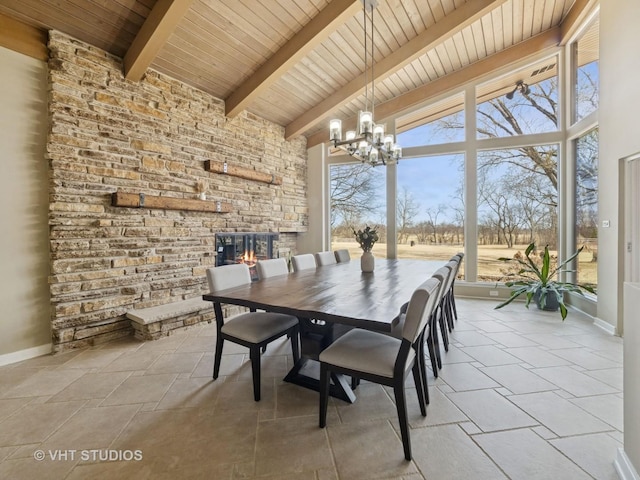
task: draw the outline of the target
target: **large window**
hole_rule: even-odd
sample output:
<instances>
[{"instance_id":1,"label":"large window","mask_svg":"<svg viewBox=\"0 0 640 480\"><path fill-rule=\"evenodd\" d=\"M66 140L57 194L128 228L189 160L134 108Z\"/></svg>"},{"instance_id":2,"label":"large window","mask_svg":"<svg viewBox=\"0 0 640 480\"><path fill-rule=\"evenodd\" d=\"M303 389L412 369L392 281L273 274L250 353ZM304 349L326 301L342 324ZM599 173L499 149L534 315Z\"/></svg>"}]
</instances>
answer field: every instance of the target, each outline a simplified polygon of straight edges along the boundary
<instances>
[{"instance_id":1,"label":"large window","mask_svg":"<svg viewBox=\"0 0 640 480\"><path fill-rule=\"evenodd\" d=\"M564 259L573 254L574 248L585 247L576 264L575 281L595 286L597 282L598 184L598 134L596 113L598 106L598 21L596 17L570 47L571 55L539 57L535 62L510 70L504 69L493 78L474 85L464 85L465 89L396 120L396 130L405 155L395 168L397 198L390 199L385 211L385 170L361 165L331 167L333 248L351 248L353 256L360 255L351 230L368 224L380 226L381 238L386 237L386 213L395 214L396 238L387 238L399 258L447 259L460 250L465 250L465 281L502 283L510 272L500 258L521 255L528 244L534 242L540 248L548 245L554 258ZM561 132L560 116L566 112L570 126ZM559 84L570 85L570 95L560 95ZM558 75L571 71L571 81L561 83ZM377 255L386 256L386 245L379 242ZM559 64L561 58L571 62L571 69ZM564 186L573 193L560 194ZM575 230L575 243L570 239Z\"/></svg>"},{"instance_id":2,"label":"large window","mask_svg":"<svg viewBox=\"0 0 640 480\"><path fill-rule=\"evenodd\" d=\"M333 250L347 248L353 258L361 256L361 251L354 237L352 229L360 229L366 225L378 227L380 241L374 246L373 253L379 257L386 257L386 168L372 167L367 164L358 164L332 165L330 169L330 208L331 246Z\"/></svg>"},{"instance_id":3,"label":"large window","mask_svg":"<svg viewBox=\"0 0 640 480\"><path fill-rule=\"evenodd\" d=\"M511 257L519 251L523 251L529 243L535 242L539 245L549 245L550 249L556 250L557 238L557 161L558 149L557 145L546 145L479 152L478 157L477 189L478 221L478 280L491 282L502 281L506 272L504 263L497 260L501 257Z\"/></svg>"},{"instance_id":4,"label":"large window","mask_svg":"<svg viewBox=\"0 0 640 480\"><path fill-rule=\"evenodd\" d=\"M464 248L464 156L460 154L447 155L407 159L402 161L398 168L397 235L398 258L440 259L447 260Z\"/></svg>"},{"instance_id":5,"label":"large window","mask_svg":"<svg viewBox=\"0 0 640 480\"><path fill-rule=\"evenodd\" d=\"M579 121L598 109L599 101L599 22L597 17L589 26L581 37L573 45L573 55L574 89L573 93L574 113L574 122Z\"/></svg>"},{"instance_id":6,"label":"large window","mask_svg":"<svg viewBox=\"0 0 640 480\"><path fill-rule=\"evenodd\" d=\"M598 129L593 129L575 141L576 175L576 197L575 201L576 213L576 248L584 247L576 265L578 283L588 284L594 287L597 285L598 229L598 204L597 200L598 188Z\"/></svg>"}]
</instances>

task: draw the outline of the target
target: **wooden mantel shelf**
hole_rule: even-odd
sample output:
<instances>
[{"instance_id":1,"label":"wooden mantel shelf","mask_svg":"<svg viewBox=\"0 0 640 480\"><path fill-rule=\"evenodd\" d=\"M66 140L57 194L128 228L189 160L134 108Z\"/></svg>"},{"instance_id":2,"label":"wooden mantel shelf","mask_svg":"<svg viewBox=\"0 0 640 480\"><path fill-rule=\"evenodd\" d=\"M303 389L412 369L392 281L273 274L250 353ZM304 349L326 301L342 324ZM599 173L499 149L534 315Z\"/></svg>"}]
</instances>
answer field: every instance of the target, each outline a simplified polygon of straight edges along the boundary
<instances>
[{"instance_id":1,"label":"wooden mantel shelf","mask_svg":"<svg viewBox=\"0 0 640 480\"><path fill-rule=\"evenodd\" d=\"M177 210L200 211L218 213L229 213L232 209L232 205L227 202L180 198L161 196L147 195L143 193L134 193L114 192L112 195L112 206L121 207L146 208L172 210Z\"/></svg>"},{"instance_id":2,"label":"wooden mantel shelf","mask_svg":"<svg viewBox=\"0 0 640 480\"><path fill-rule=\"evenodd\" d=\"M205 160L205 170L214 173L224 174L250 180L257 181L274 185L282 185L282 177L271 174L259 172L251 169L230 165L226 162L220 162L209 160Z\"/></svg>"}]
</instances>

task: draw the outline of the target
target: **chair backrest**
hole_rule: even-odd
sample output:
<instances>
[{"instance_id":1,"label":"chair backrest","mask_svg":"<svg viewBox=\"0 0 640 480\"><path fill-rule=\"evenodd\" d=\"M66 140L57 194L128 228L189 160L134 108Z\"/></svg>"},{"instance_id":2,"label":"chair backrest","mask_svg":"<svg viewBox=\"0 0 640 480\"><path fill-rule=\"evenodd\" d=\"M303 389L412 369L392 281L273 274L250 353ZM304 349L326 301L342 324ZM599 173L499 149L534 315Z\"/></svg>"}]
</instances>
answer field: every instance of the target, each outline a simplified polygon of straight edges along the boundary
<instances>
[{"instance_id":1,"label":"chair backrest","mask_svg":"<svg viewBox=\"0 0 640 480\"><path fill-rule=\"evenodd\" d=\"M433 276L417 288L413 293L408 306L406 314L402 337L407 340L413 345L420 334L426 326L429 319L436 305L439 290L441 287L441 283L439 279Z\"/></svg>"},{"instance_id":2,"label":"chair backrest","mask_svg":"<svg viewBox=\"0 0 640 480\"><path fill-rule=\"evenodd\" d=\"M337 250L334 252L336 260L338 263L349 262L351 259L349 252L347 249L339 249L341 250Z\"/></svg>"},{"instance_id":3,"label":"chair backrest","mask_svg":"<svg viewBox=\"0 0 640 480\"><path fill-rule=\"evenodd\" d=\"M441 303L446 292L446 286L448 282L452 272L451 267L447 264L436 271L432 276L436 278L441 281L441 287L438 293L437 304Z\"/></svg>"},{"instance_id":4,"label":"chair backrest","mask_svg":"<svg viewBox=\"0 0 640 480\"><path fill-rule=\"evenodd\" d=\"M451 271L445 285L444 284L445 290L445 292L449 290L452 286L456 276L459 266L459 261L449 261L444 267L448 267Z\"/></svg>"},{"instance_id":5,"label":"chair backrest","mask_svg":"<svg viewBox=\"0 0 640 480\"><path fill-rule=\"evenodd\" d=\"M269 278L270 277L288 274L289 272L288 266L285 258L277 258L273 259L263 260L258 261L256 265L258 276L261 279Z\"/></svg>"},{"instance_id":6,"label":"chair backrest","mask_svg":"<svg viewBox=\"0 0 640 480\"><path fill-rule=\"evenodd\" d=\"M315 253L315 257L317 266L322 266L329 265L337 263L336 257L332 251L324 251Z\"/></svg>"},{"instance_id":7,"label":"chair backrest","mask_svg":"<svg viewBox=\"0 0 640 480\"><path fill-rule=\"evenodd\" d=\"M210 290L213 291L226 289L251 283L251 277L249 267L245 264L240 263L238 264L234 264L208 268L206 272Z\"/></svg>"},{"instance_id":8,"label":"chair backrest","mask_svg":"<svg viewBox=\"0 0 640 480\"><path fill-rule=\"evenodd\" d=\"M301 254L299 255L294 255L292 258L292 263L293 271L295 272L307 269L314 269L317 267L315 258L313 254Z\"/></svg>"}]
</instances>

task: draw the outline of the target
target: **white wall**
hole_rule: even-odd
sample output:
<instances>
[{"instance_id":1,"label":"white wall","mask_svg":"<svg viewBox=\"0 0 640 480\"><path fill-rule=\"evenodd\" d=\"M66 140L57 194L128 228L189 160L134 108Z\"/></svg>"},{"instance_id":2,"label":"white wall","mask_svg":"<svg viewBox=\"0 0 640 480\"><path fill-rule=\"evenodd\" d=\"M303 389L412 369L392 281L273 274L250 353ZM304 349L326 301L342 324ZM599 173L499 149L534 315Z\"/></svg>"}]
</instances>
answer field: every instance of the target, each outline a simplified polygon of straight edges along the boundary
<instances>
[{"instance_id":1,"label":"white wall","mask_svg":"<svg viewBox=\"0 0 640 480\"><path fill-rule=\"evenodd\" d=\"M0 242L0 365L49 352L51 347L48 277L49 272L48 221L48 185L45 146L47 130L47 67L45 62L0 47L0 156L0 206L2 229Z\"/></svg>"},{"instance_id":2,"label":"white wall","mask_svg":"<svg viewBox=\"0 0 640 480\"><path fill-rule=\"evenodd\" d=\"M624 367L624 451L636 470L640 470L640 412L638 402L640 395L640 365L638 361L630 361L629 350L640 348L640 334L638 310L629 310L627 315L623 316L622 311L624 260L623 244L624 240L623 222L619 188L619 160L640 151L640 128L638 120L640 113L640 90L637 85L640 78L640 56L636 53L640 40L638 29L640 22L640 2L625 0L601 0L600 15L600 82L601 90L599 114L600 136L599 203L600 220L610 220L611 228L599 228L598 289L598 318L616 323L620 332L624 331L625 360Z\"/></svg>"}]
</instances>

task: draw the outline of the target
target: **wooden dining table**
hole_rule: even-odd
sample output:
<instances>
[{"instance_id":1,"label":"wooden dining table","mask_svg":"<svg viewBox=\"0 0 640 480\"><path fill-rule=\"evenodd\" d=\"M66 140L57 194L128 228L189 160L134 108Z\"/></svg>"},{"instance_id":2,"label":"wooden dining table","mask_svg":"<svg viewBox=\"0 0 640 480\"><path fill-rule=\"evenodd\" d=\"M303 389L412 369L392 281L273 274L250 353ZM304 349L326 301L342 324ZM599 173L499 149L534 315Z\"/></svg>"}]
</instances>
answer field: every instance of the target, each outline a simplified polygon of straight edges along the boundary
<instances>
[{"instance_id":1,"label":"wooden dining table","mask_svg":"<svg viewBox=\"0 0 640 480\"><path fill-rule=\"evenodd\" d=\"M349 261L255 281L249 284L213 292L203 295L204 300L294 315L301 319L301 359L286 376L284 380L318 390L317 355L340 333L353 327L389 333L397 323L400 307L409 300L414 290L447 262L441 261L406 259L376 259L374 272L366 273L361 272L359 259ZM355 394L347 381L338 375L332 378L331 394L348 402L355 401Z\"/></svg>"}]
</instances>

